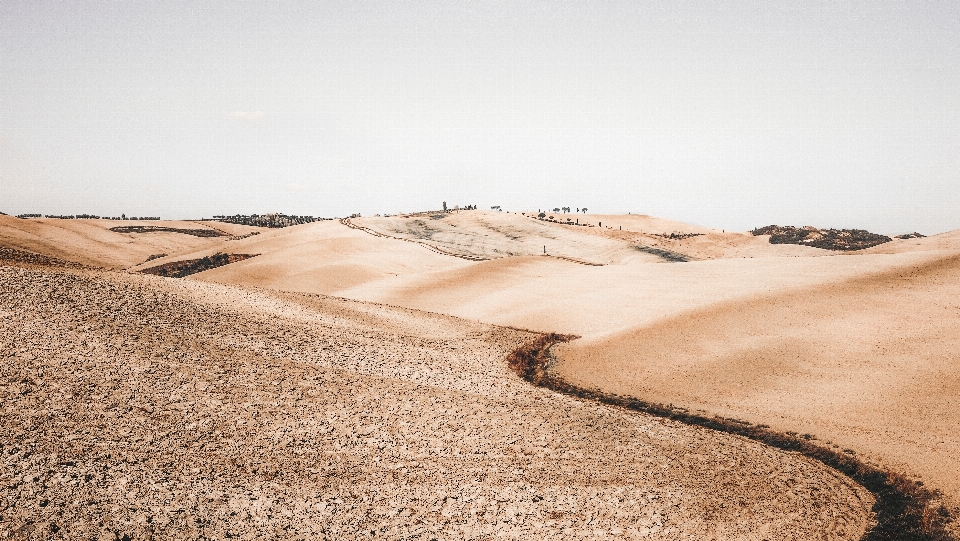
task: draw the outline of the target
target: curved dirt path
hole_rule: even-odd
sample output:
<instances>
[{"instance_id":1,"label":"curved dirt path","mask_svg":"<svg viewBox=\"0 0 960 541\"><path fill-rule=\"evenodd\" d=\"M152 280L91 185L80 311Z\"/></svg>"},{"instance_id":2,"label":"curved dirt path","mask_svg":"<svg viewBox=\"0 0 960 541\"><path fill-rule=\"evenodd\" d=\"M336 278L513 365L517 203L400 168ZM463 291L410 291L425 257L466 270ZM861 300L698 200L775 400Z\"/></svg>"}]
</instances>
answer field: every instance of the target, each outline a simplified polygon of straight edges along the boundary
<instances>
[{"instance_id":1,"label":"curved dirt path","mask_svg":"<svg viewBox=\"0 0 960 541\"><path fill-rule=\"evenodd\" d=\"M0 267L0 452L0 532L20 538L75 538L101 535L184 539L201 537L278 538L487 538L493 535L517 539L857 539L870 523L871 496L860 486L816 462L741 438L570 398L529 385L509 372L502 359L535 335L422 312L315 296L281 294L157 277L60 270Z\"/></svg>"}]
</instances>

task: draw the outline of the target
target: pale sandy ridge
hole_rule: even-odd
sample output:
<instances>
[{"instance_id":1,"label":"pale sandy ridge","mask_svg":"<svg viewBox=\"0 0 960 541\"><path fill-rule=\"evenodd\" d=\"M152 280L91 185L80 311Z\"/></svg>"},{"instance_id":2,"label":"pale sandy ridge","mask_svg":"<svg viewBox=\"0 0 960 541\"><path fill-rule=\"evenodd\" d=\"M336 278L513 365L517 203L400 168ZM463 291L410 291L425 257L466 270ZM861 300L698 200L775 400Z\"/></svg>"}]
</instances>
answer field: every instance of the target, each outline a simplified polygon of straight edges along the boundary
<instances>
[{"instance_id":1,"label":"pale sandy ridge","mask_svg":"<svg viewBox=\"0 0 960 541\"><path fill-rule=\"evenodd\" d=\"M712 305L604 337L592 338L557 347L556 373L576 384L770 424L779 429L812 433L840 448L850 448L897 471L908 472L945 491L955 506L960 498L960 361L960 253L923 263L829 284Z\"/></svg>"},{"instance_id":2,"label":"pale sandy ridge","mask_svg":"<svg viewBox=\"0 0 960 541\"><path fill-rule=\"evenodd\" d=\"M743 417L787 430L811 433L901 471L919 475L957 501L957 439L953 379L956 345L951 337L958 314L934 307L955 296L951 279L929 281L917 288L900 279L885 282L867 279L848 292L840 284L896 269L934 265L960 248L960 231L919 239L897 240L862 252L843 253L793 246L807 257L795 257L763 238L741 233L711 234L684 240L686 250L700 254L751 251L759 257L728 257L677 264L634 261L591 269L537 256L507 257L457 268L399 274L328 292L347 297L457 315L468 319L580 335L584 338L561 349L559 371L580 384L704 409L708 412ZM489 234L486 226L472 232L465 217L456 225L467 232L444 236L444 246L477 251L478 238ZM623 336L640 336L678 320L676 336L655 332L637 348ZM789 315L775 311L782 298L807 299ZM699 318L715 310L710 321L701 337ZM720 330L742 328L746 321L755 325L736 334ZM494 217L499 220L530 220L513 215ZM897 350L896 355L877 355L875 350ZM545 223L546 227L568 230L572 227ZM216 280L215 272L197 277ZM661 357L648 358L644 348ZM286 288L282 277L274 287Z\"/></svg>"},{"instance_id":3,"label":"pale sandy ridge","mask_svg":"<svg viewBox=\"0 0 960 541\"><path fill-rule=\"evenodd\" d=\"M945 489L955 499L955 482L945 470L956 465L954 355L957 314L949 311L949 300L957 298L952 267L939 265L960 251L960 231L920 239L898 240L861 252L840 254L801 246L770 245L765 237L718 231L679 240L665 239L642 230L593 228L546 223L514 214L468 211L433 221L448 224L425 241L468 254L502 254L547 238L568 244L567 253L606 260L605 267L588 267L538 255L508 256L477 263L438 254L414 243L378 237L331 222L298 226L232 242L235 253L262 253L259 257L196 275L183 283L207 281L291 291L315 292L460 316L472 320L582 335L582 339L560 349L559 371L581 385L634 394L769 424L779 429L808 432L898 470L921 475L932 486ZM632 255L638 242L695 255L698 261L671 264L649 254ZM377 225L393 235L422 236L418 227L395 218ZM219 250L211 247L167 259L200 257ZM892 279L892 270L914 268L940 270L922 271Z\"/></svg>"},{"instance_id":4,"label":"pale sandy ridge","mask_svg":"<svg viewBox=\"0 0 960 541\"><path fill-rule=\"evenodd\" d=\"M201 249L220 250L229 249L230 237L200 237L174 232L125 233L112 232L110 228L122 226L161 226L183 229L219 229L231 235L240 235L262 230L254 227L219 224L212 228L204 222L184 221L132 221L97 220L23 219L0 215L0 245L102 268L121 269L132 267L143 262L152 255L165 254L172 256L185 252L193 252Z\"/></svg>"}]
</instances>

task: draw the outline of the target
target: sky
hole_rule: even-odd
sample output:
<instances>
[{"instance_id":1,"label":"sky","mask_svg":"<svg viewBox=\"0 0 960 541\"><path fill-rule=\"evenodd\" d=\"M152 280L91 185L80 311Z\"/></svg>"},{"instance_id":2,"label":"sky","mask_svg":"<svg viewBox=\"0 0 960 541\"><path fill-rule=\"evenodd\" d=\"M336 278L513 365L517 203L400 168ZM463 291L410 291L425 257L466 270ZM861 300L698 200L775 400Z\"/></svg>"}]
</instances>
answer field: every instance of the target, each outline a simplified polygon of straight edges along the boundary
<instances>
[{"instance_id":1,"label":"sky","mask_svg":"<svg viewBox=\"0 0 960 541\"><path fill-rule=\"evenodd\" d=\"M770 224L864 229L889 234L918 231L927 235L960 228L960 2L850 1L501 2L158 1L134 0L63 2L0 0L0 211L8 213L143 215L175 219L272 212L330 217L439 209L442 203L521 210L567 206L609 213L641 213L737 231Z\"/></svg>"}]
</instances>

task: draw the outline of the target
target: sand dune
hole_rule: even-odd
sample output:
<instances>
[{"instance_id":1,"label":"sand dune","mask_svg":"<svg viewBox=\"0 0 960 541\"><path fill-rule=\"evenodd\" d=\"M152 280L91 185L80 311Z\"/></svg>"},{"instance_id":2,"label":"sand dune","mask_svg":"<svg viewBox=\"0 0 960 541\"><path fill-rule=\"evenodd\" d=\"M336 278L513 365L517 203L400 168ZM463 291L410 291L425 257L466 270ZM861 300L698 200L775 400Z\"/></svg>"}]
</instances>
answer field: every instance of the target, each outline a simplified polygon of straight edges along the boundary
<instances>
[{"instance_id":1,"label":"sand dune","mask_svg":"<svg viewBox=\"0 0 960 541\"><path fill-rule=\"evenodd\" d=\"M192 279L281 290L328 294L388 277L459 268L469 265L468 261L440 254L418 245L374 236L345 226L336 221L324 221L279 229L230 243L232 253L261 254L255 258L193 275ZM177 259L189 259L213 254L217 249L206 249L201 251L180 255ZM150 264L166 262L162 259Z\"/></svg>"},{"instance_id":2,"label":"sand dune","mask_svg":"<svg viewBox=\"0 0 960 541\"><path fill-rule=\"evenodd\" d=\"M582 336L572 343L555 347L554 372L576 385L665 402L814 435L827 445L848 448L895 471L922 476L932 487L945 490L951 503L960 505L960 441L956 427L960 421L960 358L960 230L920 239L896 240L864 251L841 253L794 245L771 245L764 236L712 230L643 216L576 216L605 226L583 227L545 222L514 213L464 211L433 218L431 214L354 220L380 237L333 220L274 230L235 240L197 238L172 233L120 234L106 230L119 222L0 219L0 244L77 262L117 268L152 251L170 254L128 270L225 252L261 255L177 280L136 277L145 287L174 288L184 300L225 310L236 304L273 325L311 325L314 317L341 325L337 340L388 332L413 339L406 346L477 332L488 323ZM441 368L422 364L433 352L401 360L389 377L430 374ZM303 294L327 294L354 300L321 317L337 301ZM258 341L281 349L289 329ZM471 261L434 252L416 242L485 261ZM182 222L183 227L217 227L221 224ZM656 252L690 256L684 263ZM501 348L482 362L493 363ZM462 358L455 353L440 364Z\"/></svg>"},{"instance_id":3,"label":"sand dune","mask_svg":"<svg viewBox=\"0 0 960 541\"><path fill-rule=\"evenodd\" d=\"M930 254L917 253L852 257L728 259L669 264L643 264L590 267L544 257L508 258L474 264L462 268L392 277L370 282L336 292L340 296L450 314L474 320L546 331L553 331L587 336L608 334L720 302L761 294L835 281L929 259Z\"/></svg>"},{"instance_id":4,"label":"sand dune","mask_svg":"<svg viewBox=\"0 0 960 541\"><path fill-rule=\"evenodd\" d=\"M111 227L126 226L162 226L184 229L218 229L231 235L239 235L261 230L258 228L221 223L211 227L208 223L188 221L138 221L35 219L20 219L0 214L0 245L32 252L92 266L115 269L128 268L143 262L152 255L163 254L173 255L207 248L220 249L228 244L229 237L200 237L174 232L120 233L109 231Z\"/></svg>"},{"instance_id":5,"label":"sand dune","mask_svg":"<svg viewBox=\"0 0 960 541\"><path fill-rule=\"evenodd\" d=\"M503 358L531 335L440 316L326 298L279 295L191 281L113 273L69 272L0 266L0 357L0 400L0 472L5 506L0 535L17 538L211 539L301 538L612 539L858 539L870 522L871 494L821 464L744 439L572 399L526 384L508 370Z\"/></svg>"},{"instance_id":6,"label":"sand dune","mask_svg":"<svg viewBox=\"0 0 960 541\"><path fill-rule=\"evenodd\" d=\"M712 305L606 336L587 339L557 347L556 371L569 381L583 385L767 423L781 429L808 432L839 445L867 453L869 457L919 475L947 491L956 502L960 495L960 358L960 254L835 283Z\"/></svg>"},{"instance_id":7,"label":"sand dune","mask_svg":"<svg viewBox=\"0 0 960 541\"><path fill-rule=\"evenodd\" d=\"M355 223L382 233L402 238L413 239L457 253L488 259L512 256L527 256L549 254L597 264L605 264L637 259L654 261L655 257L637 251L622 239L610 238L599 229L581 226L553 224L514 213L479 211L463 211L412 216L378 217L353 219Z\"/></svg>"},{"instance_id":8,"label":"sand dune","mask_svg":"<svg viewBox=\"0 0 960 541\"><path fill-rule=\"evenodd\" d=\"M740 232L726 232L642 215L548 214L560 222L570 221L581 226L536 219L537 213L511 213L484 211L461 211L449 213L431 213L409 216L378 217L354 219L355 223L384 234L428 243L450 251L488 259L511 256L540 255L545 253L600 264L627 264L637 262L664 262L661 258L636 250L638 246L666 249L698 259L782 256L807 256L828 255L828 251L798 245L770 245L767 239ZM674 234L681 238L670 238Z\"/></svg>"}]
</instances>

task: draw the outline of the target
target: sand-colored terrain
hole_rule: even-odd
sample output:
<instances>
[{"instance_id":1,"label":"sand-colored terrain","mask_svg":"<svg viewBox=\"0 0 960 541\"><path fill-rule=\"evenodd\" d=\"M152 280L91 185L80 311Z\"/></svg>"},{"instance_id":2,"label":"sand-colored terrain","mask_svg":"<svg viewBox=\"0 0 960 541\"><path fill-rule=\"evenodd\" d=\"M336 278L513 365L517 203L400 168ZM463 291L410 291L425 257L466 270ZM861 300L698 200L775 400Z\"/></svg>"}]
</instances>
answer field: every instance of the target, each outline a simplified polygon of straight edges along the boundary
<instances>
[{"instance_id":1,"label":"sand-colored terrain","mask_svg":"<svg viewBox=\"0 0 960 541\"><path fill-rule=\"evenodd\" d=\"M373 217L353 219L353 223L383 234L430 244L454 253L487 259L509 256L548 255L594 264L622 264L636 262L663 262L665 258L637 248L655 248L696 259L762 256L812 256L825 254L825 250L793 245L771 245L763 238L740 232L732 233L643 215L549 214L554 220L538 220L536 212L514 213L478 211L462 211L450 213L427 213L411 216Z\"/></svg>"},{"instance_id":2,"label":"sand-colored terrain","mask_svg":"<svg viewBox=\"0 0 960 541\"><path fill-rule=\"evenodd\" d=\"M778 430L813 434L828 448L848 449L866 461L915 476L947 494L946 504L960 506L960 441L957 429L960 383L956 376L960 346L960 231L923 238L900 239L865 250L844 253L796 245L771 245L765 236L720 231L644 216L554 215L556 219L577 219L594 227L547 222L519 213L465 211L320 222L261 232L257 235L190 246L128 269L132 273L154 265L227 253L260 255L180 279L56 270L73 280L124 285L135 299L157 299L158 292L178 296L175 304L221 321L198 341L185 334L190 327L207 328L204 317L171 312L186 322L174 339L152 349L198 356L221 333L248 337L227 340L238 357L229 370L245 374L257 356L272 350L282 361L265 381L292 369L295 379L309 381L316 358L364 359L345 367L331 361L326 368L353 375L353 385L383 396L425 390L458 397L416 416L443 418L450 403L500 395L491 382L509 381L511 400L556 400L547 408L604 412L617 420L606 424L537 412L543 430L583 444L580 454L534 453L540 461L567 456L600 461L570 486L595 486L587 478L612 467L621 489L630 477L659 470L634 460L649 460L663 449L622 447L643 431L626 436L603 432L631 416L536 390L504 370L504 356L532 335L488 324L579 335L579 339L553 348L552 373L578 385L769 425ZM609 535L639 536L644 530L658 538L736 539L801 537L833 528L832 520L806 530L782 522L769 537L759 533L774 515L750 510L735 525L685 507L690 528L631 530L626 526L639 515L597 528ZM32 245L41 254L84 262L83 246L109 253L94 240ZM475 524L477 536L491 527L470 507L470 519L421 519L448 537L468 535L462 525ZM540 532L568 537L583 524L584 514L563 527L539 514L526 523ZM866 522L823 503L823 516L844 516L847 539ZM457 468L429 464L419 486L433 486ZM711 438L677 462L716 456L706 448L727 445ZM508 424L516 442L540 438L531 424ZM387 398L383 420L415 414ZM751 469L749 453L737 467L747 483L766 467ZM401 383L391 390L364 378L373 373ZM505 437L470 425L469 432L500 443ZM694 461L690 467L713 480L722 473ZM349 394L349 400L329 398L315 412L341 402L373 400ZM381 478L358 466L352 483ZM356 340L366 343L363 354L336 348ZM465 388L452 383L453 374L487 386ZM543 479L559 474L559 466L536 465ZM714 489L687 487L677 501ZM521 471L514 480L532 475L529 465L495 472ZM78 340L96 328L82 328L63 335ZM242 377L249 390L263 383L250 374ZM341 325L333 335L324 334L332 316ZM514 401L497 411L526 411ZM0 229L0 245L18 236ZM282 488L273 501L287 501L291 493ZM87 358L100 370L113 362ZM217 400L232 394L219 382ZM663 441L691 441L670 433ZM510 536L531 537L521 526ZM368 462L387 446L362 456ZM433 426L404 418L425 431ZM469 472L494 467L483 461ZM442 382L420 379L443 373ZM404 439L409 450L425 446ZM148 378L147 387L168 384ZM24 327L25 337L41 327ZM347 301L304 294L334 295ZM397 514L395 525L410 523Z\"/></svg>"},{"instance_id":3,"label":"sand-colored terrain","mask_svg":"<svg viewBox=\"0 0 960 541\"><path fill-rule=\"evenodd\" d=\"M847 478L803 456L776 451L752 441L568 398L528 385L507 369L503 358L531 334L421 312L322 297L274 293L151 276L0 265L0 358L0 443L0 533L17 538L239 538L243 539L448 538L857 539L869 524L872 496Z\"/></svg>"},{"instance_id":4,"label":"sand-colored terrain","mask_svg":"<svg viewBox=\"0 0 960 541\"><path fill-rule=\"evenodd\" d=\"M960 494L960 341L960 253L909 266L834 283L720 303L603 337L591 338L558 347L556 371L573 383L772 424L782 429L811 433L840 447L853 449L935 484L956 499Z\"/></svg>"},{"instance_id":5,"label":"sand-colored terrain","mask_svg":"<svg viewBox=\"0 0 960 541\"><path fill-rule=\"evenodd\" d=\"M871 350L862 345L890 330L886 339L904 345L900 366L939 358L937 372L955 368L955 344L948 339L958 316L932 307L953 295L949 280L934 282L908 295L906 281L877 282L871 278L844 296L836 290L875 274L929 266L955 252L958 236L955 232L919 239L898 240L860 252L840 253L793 245L770 245L765 238L742 233L711 233L673 243L705 259L683 263L636 259L594 267L543 256L503 257L449 269L415 271L365 282L332 293L346 297L456 315L468 319L583 336L581 340L558 348L557 371L582 384L700 408L708 412L742 416L786 430L807 432L924 478L947 492L955 502L960 494L957 437L952 413L931 423L930 411L950 410L952 391L941 386L911 385L908 391L867 387L857 390L861 369L878 378L884 372L893 383L900 374L892 368L884 371L888 358L871 355L873 363L859 359ZM706 400L697 376L699 327L689 319L716 308L716 328L738 329L746 308L776 303L782 294L805 299L809 307L824 307L824 313L798 309L775 325L702 338L724 344L726 357L736 358L735 351L754 348L757 334L777 347L784 347L785 333L797 335L824 358L845 359L845 376L820 371L822 362L793 351L803 369L783 372L778 363L743 368L702 358L711 371L729 374ZM467 232L435 234L429 240L446 249L493 256L515 249L516 239L497 239L503 244L478 248L479 238L493 245L489 223L515 222L512 231L524 231L529 218L513 214L477 212L475 229L462 211L453 223ZM763 400L778 407L763 409L745 399L731 400L732 389L750 388L737 380L744 371L782 382L797 381L795 397L781 388L765 389ZM587 237L629 245L620 232L535 222L536 228L555 228L558 233L538 233L536 243L547 237ZM432 220L422 217L358 220L389 235L410 235L396 222ZM648 331L675 319L685 336L666 339L658 330L638 348L623 337L645 337ZM893 395L911 392L912 414L887 408ZM869 292L875 290L901 303L896 310L886 308ZM657 364L642 353L652 340L659 343ZM826 315L837 302L848 308L843 318ZM583 259L598 256L583 251L584 241L568 254ZM203 279L218 280L225 269L203 274ZM755 319L761 325L768 314L760 310ZM693 340L692 354L681 349ZM838 393L854 395L858 398L838 398ZM945 339L928 341L928 333ZM678 355L687 360L666 362ZM682 379L675 366L684 366ZM235 273L232 283L243 283Z\"/></svg>"},{"instance_id":6,"label":"sand-colored terrain","mask_svg":"<svg viewBox=\"0 0 960 541\"><path fill-rule=\"evenodd\" d=\"M413 243L403 242L375 236L347 227L336 221L324 221L267 231L259 235L235 241L230 244L231 253L260 254L254 258L201 273L191 278L228 284L271 288L279 290L330 294L361 284L373 282L390 277L461 268L470 265L469 261L440 254ZM135 271L171 261L197 258L211 255L222 249L218 246L156 260L133 268Z\"/></svg>"},{"instance_id":7,"label":"sand-colored terrain","mask_svg":"<svg viewBox=\"0 0 960 541\"><path fill-rule=\"evenodd\" d=\"M73 220L51 219L20 219L0 214L0 245L54 257L91 266L113 269L126 269L142 263L152 256L163 254L171 256L184 252L191 252L209 247L215 252L219 250L230 250L234 238L262 230L262 228L220 223L185 221L122 221L91 219ZM163 226L176 229L204 229L220 231L224 236L216 237L200 237L188 234L171 232L123 233L110 231L111 228L125 226Z\"/></svg>"}]
</instances>

